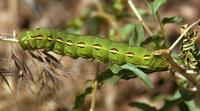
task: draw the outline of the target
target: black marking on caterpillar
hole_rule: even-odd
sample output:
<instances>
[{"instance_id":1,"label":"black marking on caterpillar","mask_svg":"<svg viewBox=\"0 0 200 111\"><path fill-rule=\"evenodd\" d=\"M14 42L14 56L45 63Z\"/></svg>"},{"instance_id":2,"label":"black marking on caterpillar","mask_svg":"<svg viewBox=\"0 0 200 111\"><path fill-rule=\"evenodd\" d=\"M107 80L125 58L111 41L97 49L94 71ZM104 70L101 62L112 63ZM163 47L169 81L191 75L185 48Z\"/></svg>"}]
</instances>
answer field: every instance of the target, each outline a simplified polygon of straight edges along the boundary
<instances>
[{"instance_id":1,"label":"black marking on caterpillar","mask_svg":"<svg viewBox=\"0 0 200 111\"><path fill-rule=\"evenodd\" d=\"M95 44L93 45L94 49L99 50L103 47L99 44Z\"/></svg>"},{"instance_id":2,"label":"black marking on caterpillar","mask_svg":"<svg viewBox=\"0 0 200 111\"><path fill-rule=\"evenodd\" d=\"M117 54L118 53L118 49L114 48L113 48L109 50L111 51L110 52L113 54Z\"/></svg>"}]
</instances>

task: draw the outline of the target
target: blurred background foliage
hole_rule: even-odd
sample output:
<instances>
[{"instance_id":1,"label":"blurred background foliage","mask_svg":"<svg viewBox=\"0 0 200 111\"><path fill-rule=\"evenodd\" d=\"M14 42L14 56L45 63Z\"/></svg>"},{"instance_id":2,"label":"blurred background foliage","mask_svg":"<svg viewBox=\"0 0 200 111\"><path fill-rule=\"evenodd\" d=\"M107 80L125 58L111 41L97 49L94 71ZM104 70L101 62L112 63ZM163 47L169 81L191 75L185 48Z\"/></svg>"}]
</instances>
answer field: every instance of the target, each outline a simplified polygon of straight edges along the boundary
<instances>
[{"instance_id":1,"label":"blurred background foliage","mask_svg":"<svg viewBox=\"0 0 200 111\"><path fill-rule=\"evenodd\" d=\"M164 111L194 111L199 111L198 105L200 103L197 97L194 98L184 87L179 87L180 84L187 84L186 79L181 79L180 83L175 82L176 77L166 71L152 73L149 77L153 83L154 87L149 89L141 80L136 78L127 80L119 80L119 76L114 76L109 71L103 72L108 68L106 64L96 60L90 61L82 58L74 59L66 56L62 57L53 53L53 55L58 61L64 65L65 69L58 74L68 77L61 78L57 78L57 76L49 74L48 76L43 73L53 67L47 67L46 70L42 69L47 63L38 61L24 51L18 45L2 42L0 44L0 91L0 110L5 111L66 111L75 110L88 111L91 107L92 93L93 80L98 79L106 78L105 81L109 83L99 87L96 94L96 104L95 111L136 111L140 110L149 111L155 111L159 110ZM94 35L120 42L124 42L131 45L143 46L149 49L158 49L170 46L179 36L179 28L185 23L189 24L200 18L200 0L154 0L135 0L133 1L139 13L143 18L145 22L152 32L152 36L145 32L141 26L140 22L130 8L126 0L0 0L0 33L10 33L14 30L18 33L40 27L46 27L73 33L88 35ZM110 73L112 78L103 77L104 73L107 77ZM136 36L140 38L136 40L134 37ZM163 24L164 31L161 29ZM158 12L160 19L157 17ZM49 61L48 58L44 60Z\"/></svg>"}]
</instances>

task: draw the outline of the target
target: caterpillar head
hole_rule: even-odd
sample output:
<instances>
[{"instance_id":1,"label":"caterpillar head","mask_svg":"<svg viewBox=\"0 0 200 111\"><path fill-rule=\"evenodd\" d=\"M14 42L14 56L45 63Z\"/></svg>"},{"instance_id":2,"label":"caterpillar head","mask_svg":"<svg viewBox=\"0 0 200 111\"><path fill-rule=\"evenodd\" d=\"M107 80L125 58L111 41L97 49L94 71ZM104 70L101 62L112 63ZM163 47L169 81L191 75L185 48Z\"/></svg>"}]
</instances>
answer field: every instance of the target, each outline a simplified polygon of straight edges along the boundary
<instances>
[{"instance_id":1,"label":"caterpillar head","mask_svg":"<svg viewBox=\"0 0 200 111\"><path fill-rule=\"evenodd\" d=\"M31 36L31 32L29 31L25 32L24 32L19 35L19 42L20 46L24 49L31 49L35 48L35 43L32 38Z\"/></svg>"},{"instance_id":2,"label":"caterpillar head","mask_svg":"<svg viewBox=\"0 0 200 111\"><path fill-rule=\"evenodd\" d=\"M34 29L34 30L21 33L19 37L19 43L23 49L30 49L28 50L34 49L38 49L42 48L45 44L46 39L45 39L48 35L49 34L49 30L44 28L40 28L38 29Z\"/></svg>"}]
</instances>

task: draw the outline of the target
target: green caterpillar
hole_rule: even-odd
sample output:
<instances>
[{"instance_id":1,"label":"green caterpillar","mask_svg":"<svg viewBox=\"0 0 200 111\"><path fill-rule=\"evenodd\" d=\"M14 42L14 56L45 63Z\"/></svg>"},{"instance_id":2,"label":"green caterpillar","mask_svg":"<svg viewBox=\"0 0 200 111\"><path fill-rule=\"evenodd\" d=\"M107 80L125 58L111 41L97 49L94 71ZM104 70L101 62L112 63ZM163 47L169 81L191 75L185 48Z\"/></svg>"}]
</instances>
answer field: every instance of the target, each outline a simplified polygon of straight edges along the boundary
<instances>
[{"instance_id":1,"label":"green caterpillar","mask_svg":"<svg viewBox=\"0 0 200 111\"><path fill-rule=\"evenodd\" d=\"M74 58L80 57L87 58L91 58L98 59L104 62L110 62L121 65L126 63L130 63L143 70L146 71L150 72L166 70L168 69L168 64L165 59L161 57L154 54L154 51L150 51L140 47L135 47L127 45L123 43L121 43L115 42L110 40L92 36L79 35L75 34L71 34L64 32L58 32L54 30L42 28L38 29L37 29L30 31L29 31L22 33L19 37L19 43L23 49L32 50L38 49L42 49L45 51L52 51L58 54L63 55L67 55Z\"/></svg>"}]
</instances>

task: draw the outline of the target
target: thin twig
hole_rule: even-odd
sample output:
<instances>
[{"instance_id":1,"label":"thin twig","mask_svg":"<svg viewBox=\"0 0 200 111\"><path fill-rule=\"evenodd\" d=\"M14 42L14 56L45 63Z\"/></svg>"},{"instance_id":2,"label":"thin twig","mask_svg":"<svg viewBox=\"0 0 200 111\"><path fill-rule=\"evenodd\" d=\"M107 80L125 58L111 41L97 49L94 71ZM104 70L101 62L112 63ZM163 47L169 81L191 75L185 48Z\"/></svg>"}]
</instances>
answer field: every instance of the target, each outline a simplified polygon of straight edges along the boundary
<instances>
[{"instance_id":1,"label":"thin twig","mask_svg":"<svg viewBox=\"0 0 200 111\"><path fill-rule=\"evenodd\" d=\"M199 24L200 23L200 19L198 19L198 20L189 26L179 37L168 50L171 51L178 43L182 38L191 28L197 24Z\"/></svg>"},{"instance_id":2,"label":"thin twig","mask_svg":"<svg viewBox=\"0 0 200 111\"><path fill-rule=\"evenodd\" d=\"M159 22L162 34L165 40L165 33L164 26L162 22L158 11L156 12L156 16Z\"/></svg>"},{"instance_id":3,"label":"thin twig","mask_svg":"<svg viewBox=\"0 0 200 111\"><path fill-rule=\"evenodd\" d=\"M20 42L15 38L8 38L0 37L0 41L11 42L16 43Z\"/></svg>"},{"instance_id":4,"label":"thin twig","mask_svg":"<svg viewBox=\"0 0 200 111\"><path fill-rule=\"evenodd\" d=\"M150 36L154 35L152 33L148 27L145 23L143 19L140 15L135 6L131 0L128 0L128 3L132 10L135 14L136 16L142 24L145 29Z\"/></svg>"},{"instance_id":5,"label":"thin twig","mask_svg":"<svg viewBox=\"0 0 200 111\"><path fill-rule=\"evenodd\" d=\"M14 29L13 34L7 33L0 33L0 41L10 42L17 43L20 41L17 39L16 38L16 33Z\"/></svg>"},{"instance_id":6,"label":"thin twig","mask_svg":"<svg viewBox=\"0 0 200 111\"><path fill-rule=\"evenodd\" d=\"M181 74L186 78L191 81L195 84L199 86L200 86L200 81L199 83L197 78L196 80L197 75L195 74L186 73L188 72L188 71L180 66L180 65L176 63L172 57L170 55L171 51L170 53L170 50L166 49L161 49L163 50L159 50L155 52L155 55L158 55L164 57L173 68L174 69Z\"/></svg>"},{"instance_id":7,"label":"thin twig","mask_svg":"<svg viewBox=\"0 0 200 111\"><path fill-rule=\"evenodd\" d=\"M90 111L94 111L95 107L96 99L97 88L98 82L96 79L93 84L92 98L91 104Z\"/></svg>"}]
</instances>

